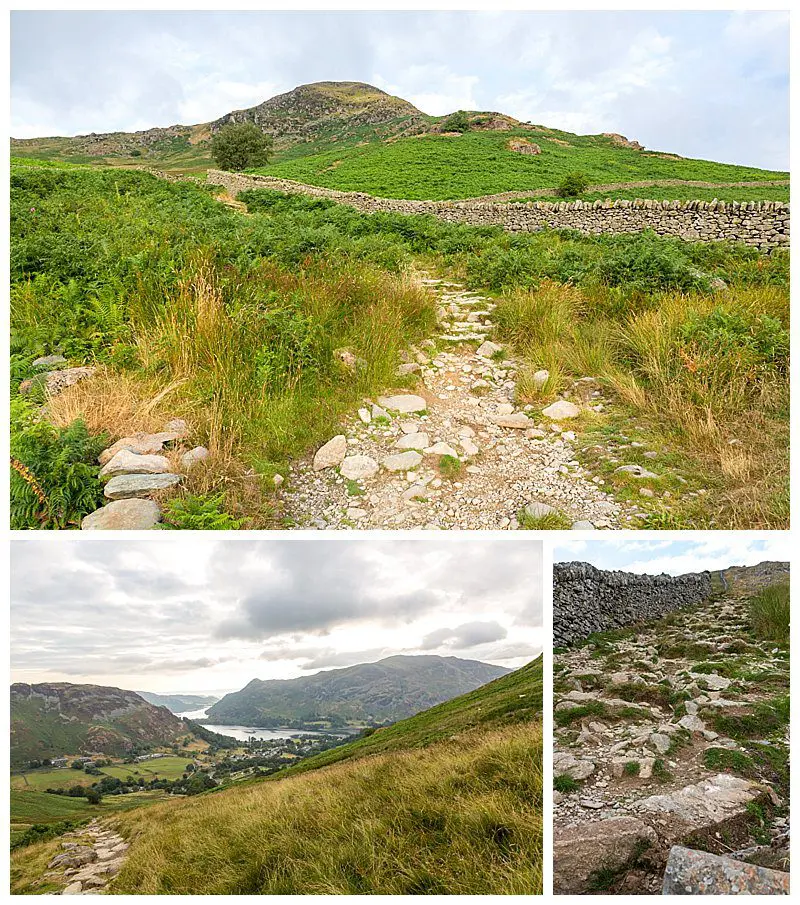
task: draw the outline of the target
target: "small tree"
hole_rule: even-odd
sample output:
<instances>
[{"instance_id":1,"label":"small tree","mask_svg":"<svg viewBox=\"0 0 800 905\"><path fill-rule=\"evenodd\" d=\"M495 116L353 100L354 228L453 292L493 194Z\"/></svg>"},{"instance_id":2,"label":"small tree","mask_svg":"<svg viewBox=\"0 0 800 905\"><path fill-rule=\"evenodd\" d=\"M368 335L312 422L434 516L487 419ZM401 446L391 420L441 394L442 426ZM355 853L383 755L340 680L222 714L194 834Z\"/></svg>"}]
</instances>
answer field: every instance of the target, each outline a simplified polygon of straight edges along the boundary
<instances>
[{"instance_id":1,"label":"small tree","mask_svg":"<svg viewBox=\"0 0 800 905\"><path fill-rule=\"evenodd\" d=\"M216 163L221 169L236 172L264 165L268 162L272 152L273 142L271 137L263 133L259 127L252 123L233 123L222 127L213 137L211 152Z\"/></svg>"},{"instance_id":2,"label":"small tree","mask_svg":"<svg viewBox=\"0 0 800 905\"><path fill-rule=\"evenodd\" d=\"M580 173L570 173L563 178L556 191L559 197L576 197L584 192L588 186L588 181L584 174Z\"/></svg>"}]
</instances>

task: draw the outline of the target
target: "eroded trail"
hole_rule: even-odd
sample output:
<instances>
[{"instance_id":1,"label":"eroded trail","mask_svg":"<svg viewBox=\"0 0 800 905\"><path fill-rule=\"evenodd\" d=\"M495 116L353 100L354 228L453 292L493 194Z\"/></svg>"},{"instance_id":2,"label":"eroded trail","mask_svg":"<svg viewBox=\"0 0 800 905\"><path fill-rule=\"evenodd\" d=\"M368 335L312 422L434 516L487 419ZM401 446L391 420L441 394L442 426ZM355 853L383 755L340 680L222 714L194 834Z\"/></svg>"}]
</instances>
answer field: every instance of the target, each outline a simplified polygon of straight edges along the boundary
<instances>
[{"instance_id":1,"label":"eroded trail","mask_svg":"<svg viewBox=\"0 0 800 905\"><path fill-rule=\"evenodd\" d=\"M62 851L49 862L48 871L42 879L56 883L64 883L61 895L78 895L103 894L106 886L117 874L123 865L128 845L121 836L94 820L83 829L65 835L61 842Z\"/></svg>"},{"instance_id":2,"label":"eroded trail","mask_svg":"<svg viewBox=\"0 0 800 905\"><path fill-rule=\"evenodd\" d=\"M285 514L293 528L343 529L348 528L513 529L547 515L560 519L564 527L607 528L631 527L639 509L616 501L575 460L569 421L586 409L604 404L600 385L588 378L578 381L555 406L535 407L518 403L516 390L517 362L492 340L492 302L453 283L426 278L423 282L438 296L440 336L409 351L408 362L400 366L399 376L418 375L418 386L367 400L342 427L341 432L311 457L294 464L283 498Z\"/></svg>"},{"instance_id":3,"label":"eroded trail","mask_svg":"<svg viewBox=\"0 0 800 905\"><path fill-rule=\"evenodd\" d=\"M555 889L559 894L595 892L659 893L669 846L681 844L774 869L788 869L788 774L788 650L754 638L748 624L747 599L728 594L687 612L675 613L625 637L594 642L555 655L555 734L554 757Z\"/></svg>"}]
</instances>

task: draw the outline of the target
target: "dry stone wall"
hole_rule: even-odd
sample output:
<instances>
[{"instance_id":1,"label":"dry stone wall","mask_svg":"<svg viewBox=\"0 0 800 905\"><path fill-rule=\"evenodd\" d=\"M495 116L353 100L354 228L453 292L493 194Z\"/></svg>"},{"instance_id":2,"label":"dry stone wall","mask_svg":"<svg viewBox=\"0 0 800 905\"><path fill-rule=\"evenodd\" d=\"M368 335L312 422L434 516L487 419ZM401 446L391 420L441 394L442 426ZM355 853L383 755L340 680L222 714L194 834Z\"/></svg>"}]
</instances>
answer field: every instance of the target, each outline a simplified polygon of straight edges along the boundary
<instances>
[{"instance_id":1,"label":"dry stone wall","mask_svg":"<svg viewBox=\"0 0 800 905\"><path fill-rule=\"evenodd\" d=\"M458 201L423 201L380 198L359 192L344 192L267 176L246 175L214 170L207 173L207 183L224 187L232 197L247 189L265 188L292 194L302 194L328 198L366 213L382 211L409 214L430 214L449 222L477 225L496 225L513 232L569 228L588 234L609 233L633 233L646 230L691 241L731 240L744 243L765 252L789 245L790 204L768 201L753 202L626 200L570 201L533 201L525 203L498 203L477 199Z\"/></svg>"},{"instance_id":2,"label":"dry stone wall","mask_svg":"<svg viewBox=\"0 0 800 905\"><path fill-rule=\"evenodd\" d=\"M657 618L675 610L700 603L711 595L712 589L711 572L691 573L679 576L634 574L625 572L600 570L587 563L572 562L554 565L553 596L554 645L558 647L566 647L587 637L592 633L611 630Z\"/></svg>"}]
</instances>

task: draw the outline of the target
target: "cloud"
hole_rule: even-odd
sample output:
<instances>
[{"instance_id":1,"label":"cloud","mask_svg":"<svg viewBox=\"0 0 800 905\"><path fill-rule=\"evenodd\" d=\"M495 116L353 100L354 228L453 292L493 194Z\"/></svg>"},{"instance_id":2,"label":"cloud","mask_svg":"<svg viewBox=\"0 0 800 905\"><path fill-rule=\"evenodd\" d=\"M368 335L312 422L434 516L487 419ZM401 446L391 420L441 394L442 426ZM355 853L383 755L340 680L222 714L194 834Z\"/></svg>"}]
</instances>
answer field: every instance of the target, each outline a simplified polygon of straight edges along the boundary
<instances>
[{"instance_id":1,"label":"cloud","mask_svg":"<svg viewBox=\"0 0 800 905\"><path fill-rule=\"evenodd\" d=\"M178 12L148 11L13 11L11 39L12 134L19 137L123 130L210 121L235 108L252 105L301 84L321 80L367 81L407 99L427 113L441 115L460 108L501 111L539 124L582 133L621 132L651 148L690 156L779 169L788 168L788 14L784 11L500 11Z\"/></svg>"},{"instance_id":2,"label":"cloud","mask_svg":"<svg viewBox=\"0 0 800 905\"><path fill-rule=\"evenodd\" d=\"M461 650L504 639L508 634L507 629L496 622L475 621L460 625L455 628L442 628L430 633L423 638L421 648L427 650L448 647Z\"/></svg>"}]
</instances>

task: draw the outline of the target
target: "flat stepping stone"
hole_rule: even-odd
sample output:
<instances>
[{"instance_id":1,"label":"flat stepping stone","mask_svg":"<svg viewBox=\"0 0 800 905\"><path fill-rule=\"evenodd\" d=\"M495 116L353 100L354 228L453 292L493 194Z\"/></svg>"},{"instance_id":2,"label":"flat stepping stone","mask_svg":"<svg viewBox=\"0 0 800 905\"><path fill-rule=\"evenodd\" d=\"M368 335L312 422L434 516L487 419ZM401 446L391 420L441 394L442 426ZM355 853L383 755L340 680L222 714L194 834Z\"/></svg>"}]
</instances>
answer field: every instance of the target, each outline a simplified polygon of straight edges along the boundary
<instances>
[{"instance_id":1,"label":"flat stepping stone","mask_svg":"<svg viewBox=\"0 0 800 905\"><path fill-rule=\"evenodd\" d=\"M401 471L415 469L422 461L422 455L418 452L413 450L409 450L405 452L388 456L383 462L383 467L390 471Z\"/></svg>"},{"instance_id":2,"label":"flat stepping stone","mask_svg":"<svg viewBox=\"0 0 800 905\"><path fill-rule=\"evenodd\" d=\"M104 492L105 496L112 500L121 500L144 496L151 493L168 489L177 485L182 481L182 476L171 473L160 473L158 474L127 474L114 477L105 485Z\"/></svg>"},{"instance_id":3,"label":"flat stepping stone","mask_svg":"<svg viewBox=\"0 0 800 905\"><path fill-rule=\"evenodd\" d=\"M747 812L747 806L765 795L763 787L748 780L728 774L719 774L714 777L666 794L650 796L637 803L640 810L652 813L669 815L673 818L690 825L696 830L701 829L707 830L732 819L743 817Z\"/></svg>"},{"instance_id":4,"label":"flat stepping stone","mask_svg":"<svg viewBox=\"0 0 800 905\"><path fill-rule=\"evenodd\" d=\"M370 478L378 472L379 466L376 460L366 455L355 455L344 458L340 466L340 474L347 479L358 481Z\"/></svg>"},{"instance_id":5,"label":"flat stepping stone","mask_svg":"<svg viewBox=\"0 0 800 905\"><path fill-rule=\"evenodd\" d=\"M559 420L565 418L571 418L579 415L581 410L577 405L565 400L559 400L546 407L541 411L544 416L553 420Z\"/></svg>"},{"instance_id":6,"label":"flat stepping stone","mask_svg":"<svg viewBox=\"0 0 800 905\"><path fill-rule=\"evenodd\" d=\"M399 412L403 414L407 414L426 411L427 407L427 401L418 395L406 394L384 397L380 397L378 401L380 405L386 409Z\"/></svg>"},{"instance_id":7,"label":"flat stepping stone","mask_svg":"<svg viewBox=\"0 0 800 905\"><path fill-rule=\"evenodd\" d=\"M497 426L513 429L526 429L530 427L532 423L531 419L523 413L519 412L514 414L496 416L493 420Z\"/></svg>"},{"instance_id":8,"label":"flat stepping stone","mask_svg":"<svg viewBox=\"0 0 800 905\"><path fill-rule=\"evenodd\" d=\"M166 457L157 455L139 455L127 449L121 449L106 464L99 472L99 478L121 475L150 475L168 473L171 468L170 462Z\"/></svg>"},{"instance_id":9,"label":"flat stepping stone","mask_svg":"<svg viewBox=\"0 0 800 905\"><path fill-rule=\"evenodd\" d=\"M419 432L407 433L394 444L396 448L402 449L423 450L429 445L429 438L427 433Z\"/></svg>"},{"instance_id":10,"label":"flat stepping stone","mask_svg":"<svg viewBox=\"0 0 800 905\"><path fill-rule=\"evenodd\" d=\"M313 467L316 472L327 468L339 466L347 454L347 441L345 435L337 435L330 440L321 447L314 456Z\"/></svg>"},{"instance_id":11,"label":"flat stepping stone","mask_svg":"<svg viewBox=\"0 0 800 905\"><path fill-rule=\"evenodd\" d=\"M161 519L161 509L153 500L137 499L122 499L110 503L83 518L81 525L81 530L152 530Z\"/></svg>"},{"instance_id":12,"label":"flat stepping stone","mask_svg":"<svg viewBox=\"0 0 800 905\"><path fill-rule=\"evenodd\" d=\"M166 431L152 434L144 433L136 433L118 440L99 455L98 462L103 466L114 457L119 451L126 449L140 455L149 455L161 452L165 443L172 442L180 438L181 434L176 431Z\"/></svg>"}]
</instances>

